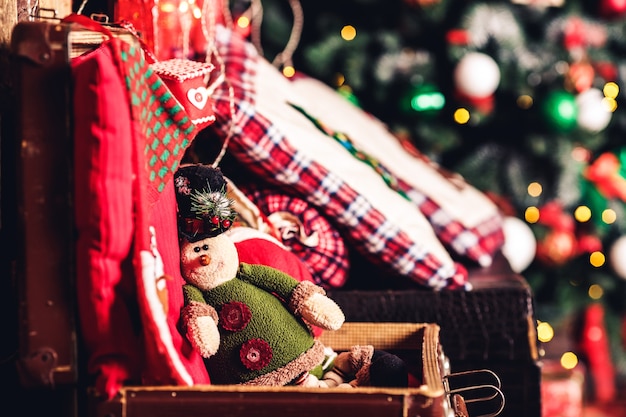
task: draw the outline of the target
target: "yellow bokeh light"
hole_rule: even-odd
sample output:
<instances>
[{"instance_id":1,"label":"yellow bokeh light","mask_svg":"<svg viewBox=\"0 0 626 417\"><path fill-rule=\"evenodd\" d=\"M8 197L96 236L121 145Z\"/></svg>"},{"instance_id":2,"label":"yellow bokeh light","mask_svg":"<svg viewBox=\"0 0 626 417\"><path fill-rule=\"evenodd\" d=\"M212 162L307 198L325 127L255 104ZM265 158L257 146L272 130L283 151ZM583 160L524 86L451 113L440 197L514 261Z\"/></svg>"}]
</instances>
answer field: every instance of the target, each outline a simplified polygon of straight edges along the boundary
<instances>
[{"instance_id":1,"label":"yellow bokeh light","mask_svg":"<svg viewBox=\"0 0 626 417\"><path fill-rule=\"evenodd\" d=\"M335 76L335 85L338 87L344 85L345 81L345 77L343 74L339 73L338 72Z\"/></svg>"},{"instance_id":2,"label":"yellow bokeh light","mask_svg":"<svg viewBox=\"0 0 626 417\"><path fill-rule=\"evenodd\" d=\"M185 1L181 1L178 7L179 12L183 14L187 12L189 9L189 3Z\"/></svg>"},{"instance_id":3,"label":"yellow bokeh light","mask_svg":"<svg viewBox=\"0 0 626 417\"><path fill-rule=\"evenodd\" d=\"M294 76L295 74L295 69L293 66L287 65L282 70L283 75L288 78L290 78Z\"/></svg>"},{"instance_id":4,"label":"yellow bokeh light","mask_svg":"<svg viewBox=\"0 0 626 417\"><path fill-rule=\"evenodd\" d=\"M523 109L529 109L533 104L533 99L531 96L527 95L520 95L517 99L517 106Z\"/></svg>"},{"instance_id":5,"label":"yellow bokeh light","mask_svg":"<svg viewBox=\"0 0 626 417\"><path fill-rule=\"evenodd\" d=\"M611 224L615 222L617 218L617 215L615 211L611 209L605 209L602 213L602 221L607 224Z\"/></svg>"},{"instance_id":6,"label":"yellow bokeh light","mask_svg":"<svg viewBox=\"0 0 626 417\"><path fill-rule=\"evenodd\" d=\"M598 284L594 284L589 287L588 292L589 297L595 300L596 300L600 299L603 295L604 291L602 287Z\"/></svg>"},{"instance_id":7,"label":"yellow bokeh light","mask_svg":"<svg viewBox=\"0 0 626 417\"><path fill-rule=\"evenodd\" d=\"M454 116L454 121L459 124L467 124L470 118L470 114L468 110L464 108L458 108L454 113L453 118Z\"/></svg>"},{"instance_id":8,"label":"yellow bokeh light","mask_svg":"<svg viewBox=\"0 0 626 417\"><path fill-rule=\"evenodd\" d=\"M173 3L167 2L160 4L159 8L162 13L171 13L175 11L176 9L176 7Z\"/></svg>"},{"instance_id":9,"label":"yellow bokeh light","mask_svg":"<svg viewBox=\"0 0 626 417\"><path fill-rule=\"evenodd\" d=\"M590 259L590 264L595 267L601 267L605 262L605 256L602 252L596 251L590 254L590 256L589 261Z\"/></svg>"},{"instance_id":10,"label":"yellow bokeh light","mask_svg":"<svg viewBox=\"0 0 626 417\"><path fill-rule=\"evenodd\" d=\"M545 322L540 322L537 326L537 330L538 340L545 343L550 341L553 339L554 335L554 331L552 327L549 323Z\"/></svg>"},{"instance_id":11,"label":"yellow bokeh light","mask_svg":"<svg viewBox=\"0 0 626 417\"><path fill-rule=\"evenodd\" d=\"M578 363L578 359L576 355L572 352L565 352L561 357L560 362L562 367L566 369L572 369L576 367Z\"/></svg>"},{"instance_id":12,"label":"yellow bokeh light","mask_svg":"<svg viewBox=\"0 0 626 417\"><path fill-rule=\"evenodd\" d=\"M344 40L349 41L353 40L356 36L356 28L350 25L345 25L341 30L341 36Z\"/></svg>"},{"instance_id":13,"label":"yellow bokeh light","mask_svg":"<svg viewBox=\"0 0 626 417\"><path fill-rule=\"evenodd\" d=\"M619 85L614 82L609 82L604 85L603 90L603 94L608 98L614 99L618 96L619 92Z\"/></svg>"},{"instance_id":14,"label":"yellow bokeh light","mask_svg":"<svg viewBox=\"0 0 626 417\"><path fill-rule=\"evenodd\" d=\"M196 19L200 19L202 16L202 11L199 7L195 6L192 11L193 17Z\"/></svg>"},{"instance_id":15,"label":"yellow bokeh light","mask_svg":"<svg viewBox=\"0 0 626 417\"><path fill-rule=\"evenodd\" d=\"M246 16L240 16L237 20L237 26L239 26L241 28L247 28L250 24L250 19Z\"/></svg>"},{"instance_id":16,"label":"yellow bokeh light","mask_svg":"<svg viewBox=\"0 0 626 417\"><path fill-rule=\"evenodd\" d=\"M576 220L582 223L589 221L591 217L591 210L586 206L578 206L574 212L574 216Z\"/></svg>"},{"instance_id":17,"label":"yellow bokeh light","mask_svg":"<svg viewBox=\"0 0 626 417\"><path fill-rule=\"evenodd\" d=\"M542 193L542 186L538 182L534 182L530 184L529 184L527 188L527 191L529 195L533 197L537 197L541 195Z\"/></svg>"},{"instance_id":18,"label":"yellow bokeh light","mask_svg":"<svg viewBox=\"0 0 626 417\"><path fill-rule=\"evenodd\" d=\"M604 97L601 102L607 111L613 112L617 109L618 105L616 100L612 98Z\"/></svg>"},{"instance_id":19,"label":"yellow bokeh light","mask_svg":"<svg viewBox=\"0 0 626 417\"><path fill-rule=\"evenodd\" d=\"M538 208L534 206L529 206L525 211L525 220L530 223L535 223L539 220L540 214L539 210Z\"/></svg>"}]
</instances>

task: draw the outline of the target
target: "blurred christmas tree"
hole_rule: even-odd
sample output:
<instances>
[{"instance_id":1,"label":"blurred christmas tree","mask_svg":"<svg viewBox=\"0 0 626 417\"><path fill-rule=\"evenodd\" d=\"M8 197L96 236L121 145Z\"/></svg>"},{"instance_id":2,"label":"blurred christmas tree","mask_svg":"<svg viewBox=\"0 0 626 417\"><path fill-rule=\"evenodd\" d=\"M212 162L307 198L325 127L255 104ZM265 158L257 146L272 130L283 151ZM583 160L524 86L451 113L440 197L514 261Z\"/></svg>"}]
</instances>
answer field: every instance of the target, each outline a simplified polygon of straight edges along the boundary
<instances>
[{"instance_id":1,"label":"blurred christmas tree","mask_svg":"<svg viewBox=\"0 0 626 417\"><path fill-rule=\"evenodd\" d=\"M589 306L600 307L604 325L583 327L576 347L580 356L589 356L589 349L610 343L612 362L620 375L626 375L625 346L626 284L626 109L620 106L620 88L626 80L626 0L511 0L489 1L451 0L367 0L303 2L264 0L261 31L251 35L262 40L263 52L270 61L283 49L292 32L294 16L303 11L304 25L294 57L277 56L280 60L331 85L383 121L399 136L410 139L421 151L446 168L459 173L498 202L506 214L507 249L513 267L524 274L535 292L539 321L557 324L566 317L588 318ZM235 18L238 10L246 10L250 3L234 2Z\"/></svg>"}]
</instances>

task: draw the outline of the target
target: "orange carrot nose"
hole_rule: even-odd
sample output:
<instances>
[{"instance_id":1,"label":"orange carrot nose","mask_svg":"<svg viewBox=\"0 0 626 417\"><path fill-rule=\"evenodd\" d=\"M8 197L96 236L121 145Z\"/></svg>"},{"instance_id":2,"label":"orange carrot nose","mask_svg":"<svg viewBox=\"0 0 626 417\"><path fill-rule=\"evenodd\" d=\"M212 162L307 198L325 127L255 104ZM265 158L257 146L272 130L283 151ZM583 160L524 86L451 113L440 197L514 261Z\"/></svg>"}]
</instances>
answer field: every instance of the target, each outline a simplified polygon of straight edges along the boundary
<instances>
[{"instance_id":1,"label":"orange carrot nose","mask_svg":"<svg viewBox=\"0 0 626 417\"><path fill-rule=\"evenodd\" d=\"M204 254L200 256L199 260L201 265L203 266L207 266L211 262L211 258L206 254Z\"/></svg>"}]
</instances>

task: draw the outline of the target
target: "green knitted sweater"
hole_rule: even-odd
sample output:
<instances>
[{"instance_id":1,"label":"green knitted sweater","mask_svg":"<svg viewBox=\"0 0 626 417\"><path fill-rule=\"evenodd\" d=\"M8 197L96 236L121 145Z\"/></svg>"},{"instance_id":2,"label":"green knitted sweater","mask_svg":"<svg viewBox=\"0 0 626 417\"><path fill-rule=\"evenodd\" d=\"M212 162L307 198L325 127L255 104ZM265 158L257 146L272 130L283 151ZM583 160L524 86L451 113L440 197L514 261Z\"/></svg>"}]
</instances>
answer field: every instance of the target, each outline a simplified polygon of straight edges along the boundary
<instances>
[{"instance_id":1,"label":"green knitted sweater","mask_svg":"<svg viewBox=\"0 0 626 417\"><path fill-rule=\"evenodd\" d=\"M285 273L271 267L241 263L236 277L208 291L203 291L194 286L188 284L183 287L186 304L191 301L204 302L214 307L219 315L220 346L217 353L205 361L212 383L221 384L236 384L248 382L262 375L275 371L279 372L297 358L312 348L314 341L310 328L300 319L294 316L282 300L288 302L294 289L299 282ZM300 369L304 373L310 369Z\"/></svg>"}]
</instances>

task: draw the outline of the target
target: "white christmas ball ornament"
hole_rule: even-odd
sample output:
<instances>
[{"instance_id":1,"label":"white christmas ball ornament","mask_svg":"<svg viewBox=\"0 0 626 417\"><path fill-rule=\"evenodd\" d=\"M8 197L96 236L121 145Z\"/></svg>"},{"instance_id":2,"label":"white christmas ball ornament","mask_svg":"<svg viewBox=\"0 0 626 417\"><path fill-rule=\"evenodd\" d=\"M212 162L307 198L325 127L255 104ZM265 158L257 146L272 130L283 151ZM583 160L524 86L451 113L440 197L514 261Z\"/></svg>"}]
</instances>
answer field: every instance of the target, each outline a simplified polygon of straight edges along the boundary
<instances>
[{"instance_id":1,"label":"white christmas ball ornament","mask_svg":"<svg viewBox=\"0 0 626 417\"><path fill-rule=\"evenodd\" d=\"M589 132L596 133L605 129L608 125L612 117L612 113L604 101L604 95L598 88L591 88L577 95L576 102L578 109L577 123L579 127Z\"/></svg>"},{"instance_id":2,"label":"white christmas ball ornament","mask_svg":"<svg viewBox=\"0 0 626 417\"><path fill-rule=\"evenodd\" d=\"M622 279L626 279L626 236L621 236L615 241L611 247L609 254L609 258L611 266L615 273Z\"/></svg>"},{"instance_id":3,"label":"white christmas ball ornament","mask_svg":"<svg viewBox=\"0 0 626 417\"><path fill-rule=\"evenodd\" d=\"M463 94L471 98L483 98L491 96L496 90L500 82L501 73L498 66L494 59L484 53L476 52L470 52L461 58L456 67L454 73L454 79L457 89Z\"/></svg>"},{"instance_id":4,"label":"white christmas ball ornament","mask_svg":"<svg viewBox=\"0 0 626 417\"><path fill-rule=\"evenodd\" d=\"M537 246L536 238L530 227L522 220L518 218L509 216L504 218L503 225L504 243L502 250L503 255L505 256L514 272L520 273L526 269L532 262L535 257Z\"/></svg>"}]
</instances>

